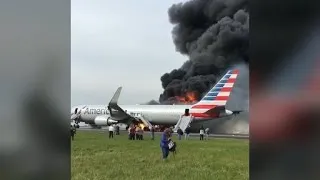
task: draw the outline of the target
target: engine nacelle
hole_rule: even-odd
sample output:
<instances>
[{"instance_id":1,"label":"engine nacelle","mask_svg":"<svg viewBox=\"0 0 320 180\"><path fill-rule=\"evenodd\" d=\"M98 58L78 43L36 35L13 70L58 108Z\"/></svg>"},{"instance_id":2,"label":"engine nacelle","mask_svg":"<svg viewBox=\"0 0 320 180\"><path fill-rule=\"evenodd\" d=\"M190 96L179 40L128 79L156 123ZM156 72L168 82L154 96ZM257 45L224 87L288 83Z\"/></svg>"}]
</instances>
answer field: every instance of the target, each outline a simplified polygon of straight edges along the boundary
<instances>
[{"instance_id":1,"label":"engine nacelle","mask_svg":"<svg viewBox=\"0 0 320 180\"><path fill-rule=\"evenodd\" d=\"M233 112L229 110L224 109L226 110L220 112L219 115L219 117L228 116L233 114Z\"/></svg>"},{"instance_id":2,"label":"engine nacelle","mask_svg":"<svg viewBox=\"0 0 320 180\"><path fill-rule=\"evenodd\" d=\"M229 110L225 110L225 114L228 115L232 115L233 113L233 112Z\"/></svg>"},{"instance_id":3,"label":"engine nacelle","mask_svg":"<svg viewBox=\"0 0 320 180\"><path fill-rule=\"evenodd\" d=\"M108 126L113 124L117 124L118 122L119 121L112 120L110 116L97 116L94 121L94 124L100 126Z\"/></svg>"}]
</instances>

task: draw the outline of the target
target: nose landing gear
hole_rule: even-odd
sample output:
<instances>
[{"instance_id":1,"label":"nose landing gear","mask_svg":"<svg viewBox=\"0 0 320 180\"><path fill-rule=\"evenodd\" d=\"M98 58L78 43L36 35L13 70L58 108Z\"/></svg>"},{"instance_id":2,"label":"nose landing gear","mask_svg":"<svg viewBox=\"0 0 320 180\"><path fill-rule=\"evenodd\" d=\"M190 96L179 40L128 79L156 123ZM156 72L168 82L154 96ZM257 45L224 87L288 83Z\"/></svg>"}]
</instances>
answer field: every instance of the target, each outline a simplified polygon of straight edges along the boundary
<instances>
[{"instance_id":1,"label":"nose landing gear","mask_svg":"<svg viewBox=\"0 0 320 180\"><path fill-rule=\"evenodd\" d=\"M79 125L79 121L75 121L74 127L77 128L81 127Z\"/></svg>"}]
</instances>

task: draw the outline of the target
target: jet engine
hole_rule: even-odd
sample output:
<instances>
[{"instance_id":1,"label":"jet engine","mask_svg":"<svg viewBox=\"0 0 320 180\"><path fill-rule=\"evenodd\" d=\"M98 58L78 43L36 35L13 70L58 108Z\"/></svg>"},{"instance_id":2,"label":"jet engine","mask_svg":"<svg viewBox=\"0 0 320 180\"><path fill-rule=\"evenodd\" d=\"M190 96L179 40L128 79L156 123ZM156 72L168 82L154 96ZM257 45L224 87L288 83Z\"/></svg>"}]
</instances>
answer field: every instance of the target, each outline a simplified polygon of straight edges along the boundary
<instances>
[{"instance_id":1,"label":"jet engine","mask_svg":"<svg viewBox=\"0 0 320 180\"><path fill-rule=\"evenodd\" d=\"M219 114L219 117L222 117L231 115L234 113L232 111L225 109L223 110L221 110Z\"/></svg>"},{"instance_id":2,"label":"jet engine","mask_svg":"<svg viewBox=\"0 0 320 180\"><path fill-rule=\"evenodd\" d=\"M106 126L106 125L108 126L113 124L117 124L118 122L119 121L112 120L110 116L102 115L104 116L97 116L94 121L94 124L100 126Z\"/></svg>"}]
</instances>

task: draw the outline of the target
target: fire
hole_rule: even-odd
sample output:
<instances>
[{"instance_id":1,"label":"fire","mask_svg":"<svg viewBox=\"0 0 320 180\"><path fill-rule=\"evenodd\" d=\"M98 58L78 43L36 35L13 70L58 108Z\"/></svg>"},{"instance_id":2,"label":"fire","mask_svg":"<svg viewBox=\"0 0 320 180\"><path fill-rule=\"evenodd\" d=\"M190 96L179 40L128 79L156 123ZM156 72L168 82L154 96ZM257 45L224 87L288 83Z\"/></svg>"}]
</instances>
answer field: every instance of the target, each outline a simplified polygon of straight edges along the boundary
<instances>
[{"instance_id":1,"label":"fire","mask_svg":"<svg viewBox=\"0 0 320 180\"><path fill-rule=\"evenodd\" d=\"M189 104L196 103L198 98L196 97L198 97L196 92L192 91L188 92L186 92L185 95L181 96L176 96L177 101L184 104Z\"/></svg>"},{"instance_id":2,"label":"fire","mask_svg":"<svg viewBox=\"0 0 320 180\"><path fill-rule=\"evenodd\" d=\"M186 100L190 102L196 102L197 100L197 93L195 92L187 92L186 95Z\"/></svg>"},{"instance_id":3,"label":"fire","mask_svg":"<svg viewBox=\"0 0 320 180\"><path fill-rule=\"evenodd\" d=\"M142 129L144 129L145 125L143 123L139 123L138 126Z\"/></svg>"}]
</instances>

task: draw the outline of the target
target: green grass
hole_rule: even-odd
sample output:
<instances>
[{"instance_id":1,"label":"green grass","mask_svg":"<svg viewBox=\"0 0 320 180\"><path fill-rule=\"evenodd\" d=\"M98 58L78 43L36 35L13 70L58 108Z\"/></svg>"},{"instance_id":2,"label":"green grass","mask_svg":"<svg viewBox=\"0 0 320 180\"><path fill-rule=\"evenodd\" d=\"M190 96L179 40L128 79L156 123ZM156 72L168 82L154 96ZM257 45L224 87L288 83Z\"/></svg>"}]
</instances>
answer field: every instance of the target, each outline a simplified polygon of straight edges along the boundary
<instances>
[{"instance_id":1,"label":"green grass","mask_svg":"<svg viewBox=\"0 0 320 180\"><path fill-rule=\"evenodd\" d=\"M240 180L249 179L248 171L249 149L248 140L224 139L214 139L212 138L207 141L199 141L197 137L187 141L183 140L177 141L177 153L174 158L170 153L169 158L165 163L161 158L161 150L159 146L160 136L156 136L154 141L150 140L149 134L145 134L145 140L141 141L129 141L126 134L121 135L109 140L107 137L107 132L78 132L72 144L72 156L71 160L72 166L72 180L100 180L115 179L124 180L128 179L141 180L166 180L170 179L179 180L187 179L202 180Z\"/></svg>"}]
</instances>

